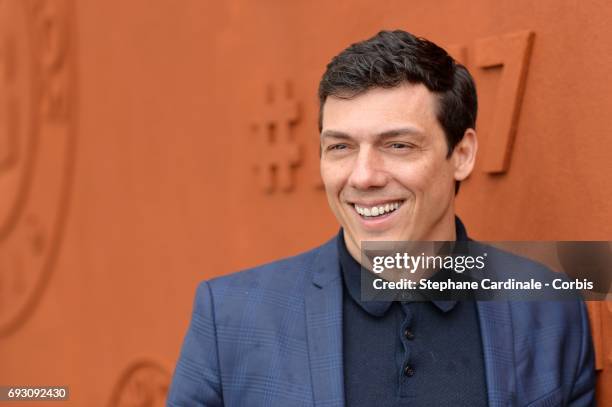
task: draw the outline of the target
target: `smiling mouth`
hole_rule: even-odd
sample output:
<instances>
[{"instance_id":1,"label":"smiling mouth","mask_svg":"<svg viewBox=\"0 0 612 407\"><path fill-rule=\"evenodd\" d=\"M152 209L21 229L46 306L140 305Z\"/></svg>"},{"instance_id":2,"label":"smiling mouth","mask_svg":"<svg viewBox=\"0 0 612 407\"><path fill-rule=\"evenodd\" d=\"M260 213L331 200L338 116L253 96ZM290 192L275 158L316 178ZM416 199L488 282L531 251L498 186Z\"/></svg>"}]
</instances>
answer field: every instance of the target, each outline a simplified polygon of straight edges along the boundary
<instances>
[{"instance_id":1,"label":"smiling mouth","mask_svg":"<svg viewBox=\"0 0 612 407\"><path fill-rule=\"evenodd\" d=\"M375 219L385 217L396 211L404 202L404 200L397 200L399 201L388 202L383 204L371 205L361 205L354 203L352 205L360 216L365 219Z\"/></svg>"}]
</instances>

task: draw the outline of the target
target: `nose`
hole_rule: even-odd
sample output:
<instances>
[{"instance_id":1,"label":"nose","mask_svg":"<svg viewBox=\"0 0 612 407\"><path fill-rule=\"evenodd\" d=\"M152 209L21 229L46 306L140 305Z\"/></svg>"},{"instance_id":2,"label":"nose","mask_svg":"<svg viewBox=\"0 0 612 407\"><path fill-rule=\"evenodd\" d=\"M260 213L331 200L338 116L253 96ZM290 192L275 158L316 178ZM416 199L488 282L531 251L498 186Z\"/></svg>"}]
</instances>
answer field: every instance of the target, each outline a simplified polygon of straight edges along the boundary
<instances>
[{"instance_id":1,"label":"nose","mask_svg":"<svg viewBox=\"0 0 612 407\"><path fill-rule=\"evenodd\" d=\"M384 169L384 163L381 156L378 154L376 150L370 147L361 148L354 162L352 170L348 180L349 185L357 189L364 190L381 187L385 186L388 181L388 175Z\"/></svg>"}]
</instances>

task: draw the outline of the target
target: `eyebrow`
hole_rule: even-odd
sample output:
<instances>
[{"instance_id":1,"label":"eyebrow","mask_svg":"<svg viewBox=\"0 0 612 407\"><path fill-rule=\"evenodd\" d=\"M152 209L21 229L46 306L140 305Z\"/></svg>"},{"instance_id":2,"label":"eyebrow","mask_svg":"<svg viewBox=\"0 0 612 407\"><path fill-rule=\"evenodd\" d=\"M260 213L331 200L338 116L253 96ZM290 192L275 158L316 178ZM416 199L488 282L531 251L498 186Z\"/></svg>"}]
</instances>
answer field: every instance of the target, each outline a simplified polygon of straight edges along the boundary
<instances>
[{"instance_id":1,"label":"eyebrow","mask_svg":"<svg viewBox=\"0 0 612 407\"><path fill-rule=\"evenodd\" d=\"M401 128L393 129L382 132L376 135L377 138L384 139L404 135L411 135L422 136L424 132L414 127L403 127ZM321 139L327 138L346 139L352 139L352 137L347 133L341 131L333 130L324 130L321 134Z\"/></svg>"}]
</instances>

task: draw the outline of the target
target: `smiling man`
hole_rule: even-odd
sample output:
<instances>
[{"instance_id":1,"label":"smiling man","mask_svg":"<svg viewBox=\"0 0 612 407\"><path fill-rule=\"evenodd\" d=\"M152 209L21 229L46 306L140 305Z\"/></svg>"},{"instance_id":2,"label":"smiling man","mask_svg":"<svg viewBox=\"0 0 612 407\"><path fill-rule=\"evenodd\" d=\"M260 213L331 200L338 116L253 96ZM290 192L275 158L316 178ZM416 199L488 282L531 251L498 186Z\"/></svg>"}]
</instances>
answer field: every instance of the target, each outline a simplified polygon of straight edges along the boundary
<instances>
[{"instance_id":1,"label":"smiling man","mask_svg":"<svg viewBox=\"0 0 612 407\"><path fill-rule=\"evenodd\" d=\"M320 247L294 257L201 283L198 288L192 317L168 396L168 406L531 406L594 405L593 353L587 315L582 301L549 302L471 301L422 301L418 302L366 301L360 296L361 246L363 241L468 241L465 228L455 214L455 199L460 183L472 172L478 147L475 129L477 106L475 85L468 71L435 44L402 31L382 31L371 39L351 45L330 61L319 87L320 107L321 173L330 207L342 227L337 236ZM536 267L532 263L516 260L523 270ZM496 264L507 268L508 258Z\"/></svg>"},{"instance_id":2,"label":"smiling man","mask_svg":"<svg viewBox=\"0 0 612 407\"><path fill-rule=\"evenodd\" d=\"M373 87L362 90L358 95L341 87L324 99L322 113L321 151L321 172L330 206L345 231L345 243L353 258L359 259L360 241L377 240L429 240L448 241L455 240L454 199L456 183L466 178L473 169L477 145L474 128L475 110L465 112L471 119L458 140L448 140L438 118L439 101L443 96L436 95L423 84L403 82L392 88ZM466 110L475 108L475 94L470 94L468 98L474 102ZM331 91L322 86L322 97Z\"/></svg>"}]
</instances>

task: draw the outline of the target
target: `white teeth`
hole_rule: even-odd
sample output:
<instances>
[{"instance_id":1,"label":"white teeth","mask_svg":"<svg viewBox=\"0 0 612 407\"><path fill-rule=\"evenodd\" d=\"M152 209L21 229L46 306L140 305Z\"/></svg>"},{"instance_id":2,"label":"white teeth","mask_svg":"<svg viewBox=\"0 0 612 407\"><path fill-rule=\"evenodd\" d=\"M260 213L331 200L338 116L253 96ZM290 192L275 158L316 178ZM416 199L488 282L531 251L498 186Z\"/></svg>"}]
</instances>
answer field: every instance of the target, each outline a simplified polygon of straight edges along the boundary
<instances>
[{"instance_id":1,"label":"white teeth","mask_svg":"<svg viewBox=\"0 0 612 407\"><path fill-rule=\"evenodd\" d=\"M354 206L357 212L361 215L367 217L376 217L393 211L399 208L402 202L397 202L378 206L374 206L369 208L365 207L361 207L355 204Z\"/></svg>"}]
</instances>

